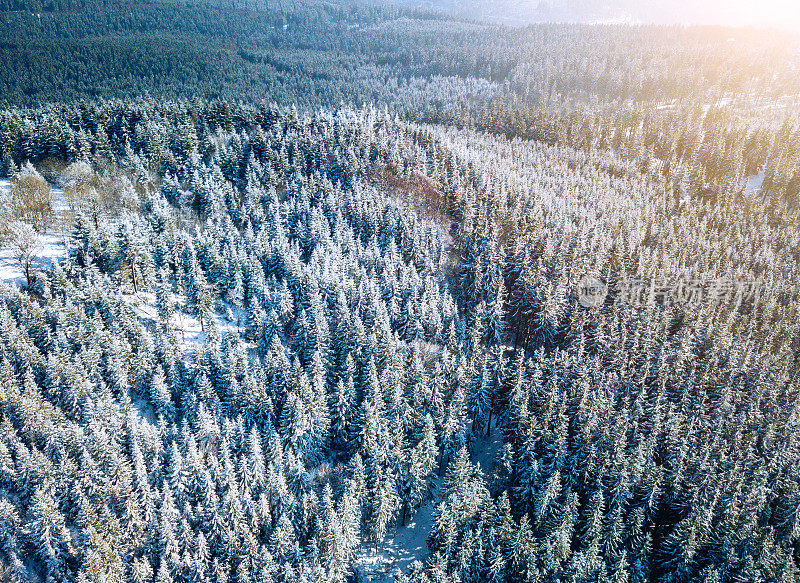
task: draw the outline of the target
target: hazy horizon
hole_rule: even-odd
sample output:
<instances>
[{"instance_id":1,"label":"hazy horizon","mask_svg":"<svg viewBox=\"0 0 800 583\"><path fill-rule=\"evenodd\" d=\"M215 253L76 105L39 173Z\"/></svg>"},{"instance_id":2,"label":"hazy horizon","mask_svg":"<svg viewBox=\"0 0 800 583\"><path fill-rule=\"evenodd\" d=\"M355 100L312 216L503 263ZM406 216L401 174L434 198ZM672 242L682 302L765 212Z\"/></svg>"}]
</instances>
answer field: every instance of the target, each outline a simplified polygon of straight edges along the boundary
<instances>
[{"instance_id":1,"label":"hazy horizon","mask_svg":"<svg viewBox=\"0 0 800 583\"><path fill-rule=\"evenodd\" d=\"M756 4L742 0L730 3L719 0L704 1L700 3L684 0L666 2L625 0L492 0L488 1L470 0L465 1L447 0L379 0L379 3L393 3L424 8L437 9L462 16L520 25L542 22L563 22L651 24L717 25L771 27L800 30L800 5L783 0L770 0Z\"/></svg>"}]
</instances>

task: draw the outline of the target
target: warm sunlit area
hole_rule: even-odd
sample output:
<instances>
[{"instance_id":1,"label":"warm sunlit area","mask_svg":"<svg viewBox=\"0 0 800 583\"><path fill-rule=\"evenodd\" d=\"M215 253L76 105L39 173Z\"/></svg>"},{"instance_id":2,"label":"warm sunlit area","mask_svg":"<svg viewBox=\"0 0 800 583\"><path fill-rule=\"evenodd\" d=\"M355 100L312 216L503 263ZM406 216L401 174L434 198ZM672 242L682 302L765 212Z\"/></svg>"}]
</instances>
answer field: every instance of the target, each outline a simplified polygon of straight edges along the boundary
<instances>
[{"instance_id":1,"label":"warm sunlit area","mask_svg":"<svg viewBox=\"0 0 800 583\"><path fill-rule=\"evenodd\" d=\"M800 4L782 0L101 0L0 0L0 583L800 583Z\"/></svg>"},{"instance_id":2,"label":"warm sunlit area","mask_svg":"<svg viewBox=\"0 0 800 583\"><path fill-rule=\"evenodd\" d=\"M699 0L695 2L685 2L683 7L687 12L688 17L686 21L690 23L695 22L712 23L741 26L751 25L796 28L800 27L800 3L792 0L733 0L729 1L711 0ZM671 8L672 1L668 0L660 4L663 12L668 12Z\"/></svg>"}]
</instances>

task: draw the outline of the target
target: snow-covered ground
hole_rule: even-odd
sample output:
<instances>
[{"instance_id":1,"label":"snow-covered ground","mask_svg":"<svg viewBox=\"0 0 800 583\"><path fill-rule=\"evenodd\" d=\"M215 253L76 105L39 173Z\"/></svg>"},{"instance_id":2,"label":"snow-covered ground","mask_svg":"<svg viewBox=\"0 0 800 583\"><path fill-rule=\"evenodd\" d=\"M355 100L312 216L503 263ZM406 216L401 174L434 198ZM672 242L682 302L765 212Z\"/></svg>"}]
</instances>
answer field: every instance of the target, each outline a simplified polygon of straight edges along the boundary
<instances>
[{"instance_id":1,"label":"snow-covered ground","mask_svg":"<svg viewBox=\"0 0 800 583\"><path fill-rule=\"evenodd\" d=\"M416 561L424 564L428 557L427 538L433 526L435 508L442 499L434 494L410 519L404 528L397 526L395 530L390 532L391 538L387 538L376 555L373 545L365 544L357 551L354 563L358 581L368 581L376 583L393 583L399 574L407 572L408 568ZM502 435L493 422L492 434L490 438L482 438L473 442L471 448L471 462L480 467L488 482L491 478L495 462L500 454L502 446ZM432 492L439 492L439 478L435 478Z\"/></svg>"},{"instance_id":2,"label":"snow-covered ground","mask_svg":"<svg viewBox=\"0 0 800 583\"><path fill-rule=\"evenodd\" d=\"M428 555L427 538L433 525L435 508L438 501L430 500L424 504L420 508L408 522L405 527L398 527L394 532L392 538L387 538L376 555L374 548L371 544L365 544L358 550L354 562L355 568L359 581L369 581L379 583L390 583L396 579L398 575L406 571L415 560L424 564Z\"/></svg>"},{"instance_id":3,"label":"snow-covered ground","mask_svg":"<svg viewBox=\"0 0 800 583\"><path fill-rule=\"evenodd\" d=\"M729 97L723 97L718 99L713 103L708 103L703 105L703 111L705 115L709 110L713 107L718 108L730 106L733 102L733 99Z\"/></svg>"},{"instance_id":4,"label":"snow-covered ground","mask_svg":"<svg viewBox=\"0 0 800 583\"><path fill-rule=\"evenodd\" d=\"M670 101L658 104L655 108L657 110L663 110L672 109L676 108L678 102L677 98Z\"/></svg>"},{"instance_id":5,"label":"snow-covered ground","mask_svg":"<svg viewBox=\"0 0 800 583\"><path fill-rule=\"evenodd\" d=\"M37 259L34 265L34 270L50 265L66 256L66 246L64 236L57 233L58 229L54 226L45 234L40 235L40 243L41 249L37 254ZM12 248L8 246L0 247L0 283L19 286L25 283L24 272L14 257ZM51 192L53 196L53 210L58 214L68 209L63 190L54 187ZM10 181L6 179L0 179L0 204L7 204L7 200L10 190Z\"/></svg>"},{"instance_id":6,"label":"snow-covered ground","mask_svg":"<svg viewBox=\"0 0 800 583\"><path fill-rule=\"evenodd\" d=\"M66 256L66 247L64 238L56 234L45 234L40 236L41 249L37 254L37 259L34 265L34 270L42 268L50 265ZM25 277L22 268L14 257L12 248L8 246L0 248L0 281L6 284L19 286L25 284Z\"/></svg>"},{"instance_id":7,"label":"snow-covered ground","mask_svg":"<svg viewBox=\"0 0 800 583\"><path fill-rule=\"evenodd\" d=\"M471 459L474 464L478 465L487 479L490 479L494 470L494 465L500 455L503 444L501 432L496 425L496 420L492 419L492 432L490 437L479 439L473 442L471 448Z\"/></svg>"},{"instance_id":8,"label":"snow-covered ground","mask_svg":"<svg viewBox=\"0 0 800 583\"><path fill-rule=\"evenodd\" d=\"M140 435L155 435L158 431L158 425L155 413L151 405L147 403L144 399L139 398L132 401L129 419L133 425L135 425Z\"/></svg>"},{"instance_id":9,"label":"snow-covered ground","mask_svg":"<svg viewBox=\"0 0 800 583\"><path fill-rule=\"evenodd\" d=\"M238 323L235 314L224 314L215 312L203 331L199 319L184 312L182 308L185 306L186 298L172 293L171 298L176 309L170 319L169 325L176 337L183 351L191 350L204 344L214 329L219 336L226 334L239 335L244 327L244 317L240 316ZM140 291L136 294L131 294L124 296L140 319L155 322L158 318L155 294L149 291Z\"/></svg>"},{"instance_id":10,"label":"snow-covered ground","mask_svg":"<svg viewBox=\"0 0 800 583\"><path fill-rule=\"evenodd\" d=\"M763 170L758 173L758 174L747 177L744 182L745 194L753 194L759 192L763 184L765 177L765 171Z\"/></svg>"}]
</instances>

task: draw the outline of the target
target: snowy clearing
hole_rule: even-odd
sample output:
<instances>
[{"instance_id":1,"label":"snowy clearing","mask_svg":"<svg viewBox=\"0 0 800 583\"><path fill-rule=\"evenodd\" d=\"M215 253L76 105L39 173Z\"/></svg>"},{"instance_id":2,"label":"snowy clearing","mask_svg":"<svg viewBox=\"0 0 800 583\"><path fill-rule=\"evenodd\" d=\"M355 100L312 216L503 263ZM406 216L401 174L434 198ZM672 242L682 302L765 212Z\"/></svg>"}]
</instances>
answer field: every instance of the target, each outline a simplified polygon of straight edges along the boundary
<instances>
[{"instance_id":1,"label":"snowy clearing","mask_svg":"<svg viewBox=\"0 0 800 583\"><path fill-rule=\"evenodd\" d=\"M479 466L485 477L489 480L494 470L494 466L503 447L502 435L493 418L492 423L492 432L490 438L483 438L475 440L471 446L471 458L473 463Z\"/></svg>"},{"instance_id":2,"label":"snowy clearing","mask_svg":"<svg viewBox=\"0 0 800 583\"><path fill-rule=\"evenodd\" d=\"M427 538L434 524L434 512L442 497L435 494L413 515L404 528L397 526L391 538L387 538L376 555L373 545L364 544L355 555L354 566L358 581L368 581L378 583L392 583L416 561L424 564L428 557ZM502 449L502 435L494 422L491 437L479 439L473 442L471 448L472 452L471 459L481 470L488 481L491 477L495 463ZM439 478L435 478L431 487L434 493L439 492Z\"/></svg>"},{"instance_id":3,"label":"snowy clearing","mask_svg":"<svg viewBox=\"0 0 800 583\"><path fill-rule=\"evenodd\" d=\"M140 435L157 435L158 429L158 424L153 407L140 398L131 400L131 408L129 415L132 425L137 427Z\"/></svg>"},{"instance_id":4,"label":"snowy clearing","mask_svg":"<svg viewBox=\"0 0 800 583\"><path fill-rule=\"evenodd\" d=\"M198 318L188 314L180 309L186 302L186 297L172 293L171 300L176 309L169 321L170 330L174 333L182 351L186 352L203 345L215 331L220 337L224 334L231 334L235 336L240 336L243 329L244 318L240 317L238 325L235 312L224 314L214 312L204 332ZM125 299L133 308L137 316L142 320L153 322L158 321L155 293L148 291L140 291L136 294L126 294Z\"/></svg>"},{"instance_id":5,"label":"snowy clearing","mask_svg":"<svg viewBox=\"0 0 800 583\"><path fill-rule=\"evenodd\" d=\"M758 193L761 189L765 178L765 171L761 170L758 174L749 176L745 179L744 183L745 193L748 194Z\"/></svg>"},{"instance_id":6,"label":"snowy clearing","mask_svg":"<svg viewBox=\"0 0 800 583\"><path fill-rule=\"evenodd\" d=\"M63 237L55 234L40 235L41 250L37 254L37 259L34 264L34 271L50 266L55 262L62 259L66 256L66 245ZM0 247L0 281L6 284L19 286L25 284L25 276L21 266L14 256L13 249L9 246Z\"/></svg>"},{"instance_id":7,"label":"snowy clearing","mask_svg":"<svg viewBox=\"0 0 800 583\"><path fill-rule=\"evenodd\" d=\"M356 554L353 565L359 581L369 581L379 583L389 583L395 580L399 574L404 573L415 560L424 563L428 555L427 539L434 522L434 511L439 500L430 500L424 504L420 508L404 527L398 527L394 532L393 538L385 540L383 545L376 554L374 548L371 544L364 544Z\"/></svg>"}]
</instances>

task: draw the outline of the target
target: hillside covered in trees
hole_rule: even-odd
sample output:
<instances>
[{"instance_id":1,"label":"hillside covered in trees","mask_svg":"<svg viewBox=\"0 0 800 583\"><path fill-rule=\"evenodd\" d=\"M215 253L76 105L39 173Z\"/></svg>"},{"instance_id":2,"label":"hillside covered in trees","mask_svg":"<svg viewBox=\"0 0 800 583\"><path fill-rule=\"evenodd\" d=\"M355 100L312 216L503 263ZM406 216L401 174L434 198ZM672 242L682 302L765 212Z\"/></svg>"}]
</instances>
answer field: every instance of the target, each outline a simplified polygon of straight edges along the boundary
<instances>
[{"instance_id":1,"label":"hillside covered in trees","mask_svg":"<svg viewBox=\"0 0 800 583\"><path fill-rule=\"evenodd\" d=\"M417 9L332 2L109 2L14 0L0 5L0 212L0 580L19 582L241 583L392 580L404 583L537 582L800 582L799 316L800 39L786 33L750 29L552 25L508 28Z\"/></svg>"}]
</instances>

